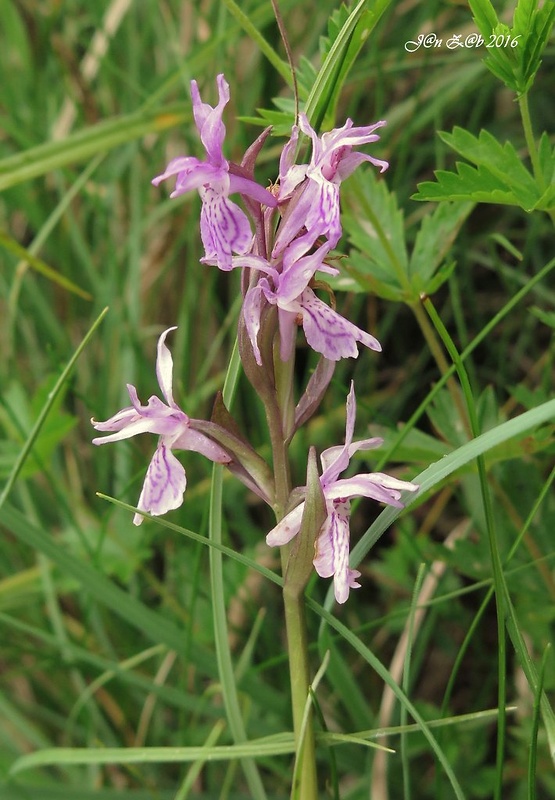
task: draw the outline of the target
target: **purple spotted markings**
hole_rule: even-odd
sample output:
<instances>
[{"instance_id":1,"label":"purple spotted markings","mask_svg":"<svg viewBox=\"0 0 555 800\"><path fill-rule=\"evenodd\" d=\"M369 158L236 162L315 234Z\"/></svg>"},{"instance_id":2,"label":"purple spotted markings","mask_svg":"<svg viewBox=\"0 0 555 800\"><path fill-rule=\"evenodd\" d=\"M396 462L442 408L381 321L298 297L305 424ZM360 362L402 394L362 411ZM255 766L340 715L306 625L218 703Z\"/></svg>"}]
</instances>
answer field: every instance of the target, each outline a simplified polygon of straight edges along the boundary
<instances>
[{"instance_id":1,"label":"purple spotted markings","mask_svg":"<svg viewBox=\"0 0 555 800\"><path fill-rule=\"evenodd\" d=\"M384 473L361 473L345 479L338 476L348 467L351 458L355 452L379 447L384 441L378 437L352 442L356 413L356 400L353 383L346 404L346 432L344 445L328 448L321 455L322 474L320 481L326 504L327 517L318 534L313 563L317 573L326 579L333 576L335 597L338 603L344 603L348 598L350 589L359 587L360 572L349 567L350 537L349 525L350 519L350 500L355 497L366 497L402 509L402 492L415 492L419 488L416 484L397 479ZM303 501L284 517L267 535L266 541L269 546L286 545L299 532L305 503Z\"/></svg>"},{"instance_id":2,"label":"purple spotted markings","mask_svg":"<svg viewBox=\"0 0 555 800\"><path fill-rule=\"evenodd\" d=\"M171 177L176 177L175 189L169 197L174 198L194 189L198 189L202 204L200 224L201 237L205 252L205 259L215 261L221 270L231 269L231 253L244 254L250 250L253 240L250 223L244 211L228 198L230 194L239 193L267 206L275 207L277 202L273 195L253 180L233 173L223 153L223 146L226 130L222 118L224 109L230 98L229 85L221 73L217 78L219 101L215 107L202 102L196 81L191 81L192 106L195 123L206 152L206 160L200 160L193 156L180 156L171 160L163 173L153 179L152 183L156 186Z\"/></svg>"},{"instance_id":3,"label":"purple spotted markings","mask_svg":"<svg viewBox=\"0 0 555 800\"><path fill-rule=\"evenodd\" d=\"M168 333L177 328L173 327L163 332L158 339L156 369L157 378L165 403L156 396L151 396L146 406L141 404L134 386L127 384L131 405L119 411L105 422L90 421L97 431L108 432L108 436L93 438L93 444L101 445L129 438L141 433L153 433L159 436L157 447L149 465L137 506L139 510L158 516L177 508L182 504L187 482L185 470L172 450L190 450L199 452L212 461L227 464L232 459L224 449L207 437L190 427L191 419L180 408L174 400L172 386L173 362L171 354L165 343ZM143 518L138 512L133 519L134 525L140 525Z\"/></svg>"},{"instance_id":4,"label":"purple spotted markings","mask_svg":"<svg viewBox=\"0 0 555 800\"><path fill-rule=\"evenodd\" d=\"M232 258L232 267L249 267L263 274L256 284L248 290L244 300L243 313L246 327L257 363L263 364L258 342L261 318L265 302L277 306L280 336L280 357L285 362L293 355L297 323L302 324L306 339L311 348L333 362L348 357L358 358L357 341L374 351L381 351L381 345L375 337L356 326L320 300L308 284L317 272L336 274L337 270L323 262L330 249L326 243L313 253L302 255L301 239L297 239L286 251L283 258L270 262L258 256L238 256Z\"/></svg>"}]
</instances>

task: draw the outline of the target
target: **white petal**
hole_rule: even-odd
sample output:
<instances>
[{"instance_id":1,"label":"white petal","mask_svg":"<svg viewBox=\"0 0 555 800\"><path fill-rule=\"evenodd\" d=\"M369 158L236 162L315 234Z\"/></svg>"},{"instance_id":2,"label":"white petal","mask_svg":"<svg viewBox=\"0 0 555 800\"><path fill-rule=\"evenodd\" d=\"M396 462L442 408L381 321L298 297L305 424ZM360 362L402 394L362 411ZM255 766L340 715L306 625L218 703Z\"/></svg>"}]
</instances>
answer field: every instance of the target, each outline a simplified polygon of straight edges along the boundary
<instances>
[{"instance_id":1,"label":"white petal","mask_svg":"<svg viewBox=\"0 0 555 800\"><path fill-rule=\"evenodd\" d=\"M270 546L280 546L288 543L299 532L305 503L304 501L287 515L266 535L266 543Z\"/></svg>"},{"instance_id":2,"label":"white petal","mask_svg":"<svg viewBox=\"0 0 555 800\"><path fill-rule=\"evenodd\" d=\"M169 406L175 408L177 407L173 399L172 388L172 384L173 362L171 354L168 348L165 344L165 340L169 332L177 329L176 325L165 330L159 338L157 348L156 374L161 391Z\"/></svg>"}]
</instances>

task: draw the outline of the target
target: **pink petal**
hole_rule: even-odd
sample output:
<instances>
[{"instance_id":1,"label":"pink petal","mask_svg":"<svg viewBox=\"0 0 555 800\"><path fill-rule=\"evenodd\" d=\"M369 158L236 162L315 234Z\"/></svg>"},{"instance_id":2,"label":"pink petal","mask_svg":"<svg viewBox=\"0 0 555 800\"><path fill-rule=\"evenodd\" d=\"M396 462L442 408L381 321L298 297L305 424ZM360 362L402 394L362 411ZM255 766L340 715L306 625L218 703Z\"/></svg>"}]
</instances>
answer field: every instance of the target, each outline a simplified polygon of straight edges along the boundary
<instances>
[{"instance_id":1,"label":"pink petal","mask_svg":"<svg viewBox=\"0 0 555 800\"><path fill-rule=\"evenodd\" d=\"M249 288L244 298L242 312L246 328L257 364L262 365L262 360L258 343L258 333L260 329L260 324L262 307L265 300L261 287L259 285Z\"/></svg>"},{"instance_id":2,"label":"pink petal","mask_svg":"<svg viewBox=\"0 0 555 800\"><path fill-rule=\"evenodd\" d=\"M182 172L188 173L203 163L193 156L180 156L171 160L163 173L157 176L151 181L154 186L158 186L163 181Z\"/></svg>"},{"instance_id":3,"label":"pink petal","mask_svg":"<svg viewBox=\"0 0 555 800\"><path fill-rule=\"evenodd\" d=\"M321 353L327 358L334 361L347 357L358 358L358 351L356 343L360 342L371 349L381 352L381 345L374 337L358 328L329 307L318 298L311 289L306 289L299 300L303 310L303 326L308 344L316 351Z\"/></svg>"},{"instance_id":4,"label":"pink petal","mask_svg":"<svg viewBox=\"0 0 555 800\"><path fill-rule=\"evenodd\" d=\"M171 451L164 443L160 442L149 465L137 507L141 510L156 516L162 515L169 511L177 508L182 504L187 482L184 468ZM141 524L143 517L139 514L135 514L133 521L135 525Z\"/></svg>"},{"instance_id":5,"label":"pink petal","mask_svg":"<svg viewBox=\"0 0 555 800\"><path fill-rule=\"evenodd\" d=\"M250 248L252 240L252 232L248 219L243 211L223 194L208 185L200 190L202 200L201 219L201 236L207 259L216 259L219 268L226 271L232 268L231 253L246 254Z\"/></svg>"},{"instance_id":6,"label":"pink petal","mask_svg":"<svg viewBox=\"0 0 555 800\"><path fill-rule=\"evenodd\" d=\"M317 573L322 577L329 577L334 576L334 592L337 602L341 604L347 600L350 588L357 588L361 585L356 582L356 578L360 576L360 572L349 568L349 529L350 507L349 502L336 501L332 505L329 515L318 538L316 546L316 556L313 563Z\"/></svg>"},{"instance_id":7,"label":"pink petal","mask_svg":"<svg viewBox=\"0 0 555 800\"><path fill-rule=\"evenodd\" d=\"M191 93L193 104L193 113L195 121L201 140L212 163L220 163L225 161L222 154L222 147L225 136L225 127L222 121L223 111L230 99L229 86L223 75L219 73L217 80L219 99L218 105L214 107L202 102L196 81L191 81Z\"/></svg>"},{"instance_id":8,"label":"pink petal","mask_svg":"<svg viewBox=\"0 0 555 800\"><path fill-rule=\"evenodd\" d=\"M228 463L232 460L227 452L218 444L211 439L200 432L187 427L177 438L172 440L171 446L175 449L181 449L200 453L210 460L219 463Z\"/></svg>"}]
</instances>

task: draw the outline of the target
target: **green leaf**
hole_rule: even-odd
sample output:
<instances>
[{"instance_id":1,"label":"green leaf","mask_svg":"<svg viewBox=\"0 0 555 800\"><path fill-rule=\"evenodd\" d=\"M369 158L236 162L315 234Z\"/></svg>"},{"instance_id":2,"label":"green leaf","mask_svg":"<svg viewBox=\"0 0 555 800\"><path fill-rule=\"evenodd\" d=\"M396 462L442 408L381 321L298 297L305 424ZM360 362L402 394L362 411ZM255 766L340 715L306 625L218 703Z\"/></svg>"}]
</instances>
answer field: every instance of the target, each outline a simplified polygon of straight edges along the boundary
<instances>
[{"instance_id":1,"label":"green leaf","mask_svg":"<svg viewBox=\"0 0 555 800\"><path fill-rule=\"evenodd\" d=\"M461 227L475 205L469 201L461 203L444 203L438 206L431 215L425 217L417 234L409 265L409 273L415 294L425 293L432 294L448 277L455 263L438 273L440 267L451 247Z\"/></svg>"},{"instance_id":2,"label":"green leaf","mask_svg":"<svg viewBox=\"0 0 555 800\"><path fill-rule=\"evenodd\" d=\"M517 48L517 56L519 56L520 82L518 87L520 93L526 92L531 88L536 74L541 64L541 57L548 42L555 19L555 2L545 2L541 9L537 10L537 0L520 0L515 11L513 22L513 35L523 35L523 49Z\"/></svg>"},{"instance_id":3,"label":"green leaf","mask_svg":"<svg viewBox=\"0 0 555 800\"><path fill-rule=\"evenodd\" d=\"M346 76L363 41L367 39L382 15L390 4L392 0L375 0L372 5L372 9L364 10L367 0L359 0L338 32L323 63L306 103L306 113L315 130L319 130L323 120L327 113L332 110L338 94L343 85ZM362 26L358 27L362 20Z\"/></svg>"},{"instance_id":4,"label":"green leaf","mask_svg":"<svg viewBox=\"0 0 555 800\"><path fill-rule=\"evenodd\" d=\"M19 511L6 503L0 509L0 523L20 541L49 558L62 572L75 580L98 602L106 606L115 614L137 629L145 639L164 644L171 649L182 653L186 647L185 637L180 627L139 601L130 594L117 586L94 567L68 552L67 548L57 543L51 533L35 526ZM208 676L216 677L216 671L213 655L196 646L188 655Z\"/></svg>"},{"instance_id":5,"label":"green leaf","mask_svg":"<svg viewBox=\"0 0 555 800\"><path fill-rule=\"evenodd\" d=\"M92 296L69 279L47 264L13 239L0 231L0 245L13 254L22 261L27 263L37 272L45 277L52 282L69 291L87 300L91 300Z\"/></svg>"},{"instance_id":6,"label":"green leaf","mask_svg":"<svg viewBox=\"0 0 555 800\"><path fill-rule=\"evenodd\" d=\"M528 212L540 206L544 207L535 180L524 166L512 144L508 141L503 145L488 132L482 129L478 138L460 127L455 127L452 133L439 133L443 141L460 154L477 166L472 167L464 163L456 162L457 173L439 170L435 174L437 182L425 182L418 185L418 193L412 197L416 200L470 200L519 206Z\"/></svg>"},{"instance_id":7,"label":"green leaf","mask_svg":"<svg viewBox=\"0 0 555 800\"><path fill-rule=\"evenodd\" d=\"M334 126L336 119L336 109L340 94L348 74L354 64L361 49L371 32L379 17L374 17L373 11L365 10L356 24L338 66L337 74L331 85L331 92L328 99L325 121L323 126L326 130ZM321 37L320 44L320 50L324 58L328 55L334 42L338 39L344 26L348 24L349 10L344 4L333 12L328 21L328 37ZM309 90L314 85L314 81L309 86Z\"/></svg>"},{"instance_id":8,"label":"green leaf","mask_svg":"<svg viewBox=\"0 0 555 800\"><path fill-rule=\"evenodd\" d=\"M407 435L400 446L394 451L394 461L402 463L429 463L443 457L452 448L448 444L414 427ZM388 449L393 445L399 433L398 429L388 428L373 424L371 431L384 440L383 448ZM366 452L363 457L369 458Z\"/></svg>"},{"instance_id":9,"label":"green leaf","mask_svg":"<svg viewBox=\"0 0 555 800\"><path fill-rule=\"evenodd\" d=\"M538 147L538 157L544 180L547 186L551 186L555 181L555 147L552 148L549 135L545 130L540 139Z\"/></svg>"},{"instance_id":10,"label":"green leaf","mask_svg":"<svg viewBox=\"0 0 555 800\"><path fill-rule=\"evenodd\" d=\"M282 60L276 51L262 35L258 29L254 24L250 16L246 14L234 0L222 0L231 14L239 24L257 45L261 51L288 85L292 85L292 79L290 67L286 62Z\"/></svg>"},{"instance_id":11,"label":"green leaf","mask_svg":"<svg viewBox=\"0 0 555 800\"><path fill-rule=\"evenodd\" d=\"M12 467L0 497L0 507L3 505L20 473L52 409L55 405L69 378L78 359L107 313L107 308L102 311L89 330L63 370L42 406L35 422L31 429L23 446Z\"/></svg>"},{"instance_id":12,"label":"green leaf","mask_svg":"<svg viewBox=\"0 0 555 800\"><path fill-rule=\"evenodd\" d=\"M490 71L504 82L507 86L520 95L529 91L541 62L541 57L549 39L552 27L555 20L555 4L551 0L538 9L538 0L519 0L514 12L512 29L500 22L490 0L468 0L474 19L486 44L492 41L492 36L510 36L510 43L501 47L489 47L484 62ZM515 47L511 46L512 42L516 42Z\"/></svg>"},{"instance_id":13,"label":"green leaf","mask_svg":"<svg viewBox=\"0 0 555 800\"><path fill-rule=\"evenodd\" d=\"M395 193L389 191L385 182L379 179L371 169L357 171L344 183L342 200L344 212L342 219L344 230L354 248L347 263L339 265L358 286L358 291L372 291L382 297L400 300L409 294L408 271L408 257L406 248L403 213L398 207ZM340 288L345 288L341 277L331 284Z\"/></svg>"},{"instance_id":14,"label":"green leaf","mask_svg":"<svg viewBox=\"0 0 555 800\"><path fill-rule=\"evenodd\" d=\"M532 429L555 419L555 399L540 405L486 432L466 443L427 468L412 480L420 486L420 492L405 498L405 508L409 507L442 481L479 456L487 453L497 446ZM356 567L374 544L402 512L402 509L386 508L380 515L353 549L350 565Z\"/></svg>"},{"instance_id":15,"label":"green leaf","mask_svg":"<svg viewBox=\"0 0 555 800\"><path fill-rule=\"evenodd\" d=\"M523 164L512 144L508 141L503 145L490 133L486 130L481 130L478 138L462 127L456 126L451 133L443 132L439 133L440 138L450 147L471 162L478 166L482 165L486 167L501 180L506 180L511 187L521 187L523 191L528 191L532 197L537 191L535 182L533 177Z\"/></svg>"},{"instance_id":16,"label":"green leaf","mask_svg":"<svg viewBox=\"0 0 555 800\"><path fill-rule=\"evenodd\" d=\"M469 5L474 16L474 20L483 36L488 30L493 30L497 25L499 21L495 9L489 0L469 0Z\"/></svg>"},{"instance_id":17,"label":"green leaf","mask_svg":"<svg viewBox=\"0 0 555 800\"><path fill-rule=\"evenodd\" d=\"M457 173L441 170L434 171L436 182L428 181L417 184L418 192L412 195L411 199L419 201L467 201L520 206L518 199L506 184L500 181L485 167L473 168L467 164L456 162Z\"/></svg>"},{"instance_id":18,"label":"green leaf","mask_svg":"<svg viewBox=\"0 0 555 800\"><path fill-rule=\"evenodd\" d=\"M190 107L183 104L177 104L160 111L143 111L102 122L79 131L59 141L50 141L27 150L0 160L0 190L2 190L60 168L86 160L100 152L108 151L120 145L142 137L149 133L159 132L181 123L190 116Z\"/></svg>"},{"instance_id":19,"label":"green leaf","mask_svg":"<svg viewBox=\"0 0 555 800\"><path fill-rule=\"evenodd\" d=\"M351 12L343 5L334 11L328 23L328 36L321 38L320 48L323 58L322 67L317 71L306 58L301 56L297 70L300 110L304 110L316 131L323 127L328 130L334 126L338 99L347 77L362 47L387 7L391 4L392 0L375 0L371 9L365 9L368 0L360 0ZM273 135L289 135L295 120L294 100L277 97L272 100L278 111L271 109L257 109L260 117L242 117L242 121L264 126L273 125ZM225 0L228 4L234 0Z\"/></svg>"}]
</instances>

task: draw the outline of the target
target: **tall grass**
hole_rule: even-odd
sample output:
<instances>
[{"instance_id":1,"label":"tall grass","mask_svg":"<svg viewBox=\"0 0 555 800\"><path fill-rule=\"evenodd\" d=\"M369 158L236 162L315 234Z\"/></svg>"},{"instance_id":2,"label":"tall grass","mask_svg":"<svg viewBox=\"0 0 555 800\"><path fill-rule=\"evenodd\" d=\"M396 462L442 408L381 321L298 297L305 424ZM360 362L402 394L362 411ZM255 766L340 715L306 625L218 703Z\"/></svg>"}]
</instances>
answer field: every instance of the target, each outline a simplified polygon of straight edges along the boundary
<instances>
[{"instance_id":1,"label":"tall grass","mask_svg":"<svg viewBox=\"0 0 555 800\"><path fill-rule=\"evenodd\" d=\"M211 466L193 453L183 454L189 484L182 509L137 528L130 521L153 445L146 436L106 448L93 448L90 418L105 419L126 403L125 383L133 383L143 399L156 391L154 360L157 334L174 323L175 394L190 416L208 418L216 391L234 383L232 413L261 453L268 457L263 408L243 374L232 372L241 279L200 265L199 202L192 194L175 201L149 183L173 155L199 152L187 88L192 77L210 94L217 72L226 74L233 98L225 113L227 154L237 162L259 131L252 117L287 123L293 103L285 56L270 2L162 2L59 3L2 0L0 60L0 473L4 486L0 499L0 794L2 800L288 798L295 755L277 554L263 542L274 522L267 508L226 472L211 476ZM301 85L323 127L387 119L378 154L392 165L380 182L362 169L344 188L344 257L335 287L338 307L381 339L384 352L341 361L323 405L292 443L294 485L305 483L307 447L325 448L342 441L346 392L354 377L358 402L357 434L384 436L384 447L355 457L360 468L390 471L423 487L402 513L360 501L352 514L352 563L362 571L362 585L341 608L333 604L326 582L313 576L307 591L309 641L314 693L318 779L322 799L555 798L552 649L554 614L553 372L554 368L553 210L465 198L443 203L414 201L417 186L464 159L437 133L458 127L510 141L531 175L553 156L554 46L550 38L524 105L483 63L484 49L435 47L408 52L404 43L432 30L441 39L478 30L466 3L366 3L362 26L352 31L349 73L321 72L323 36L332 44L347 16L335 2L280 2ZM273 136L265 147L257 169L261 184L276 179L283 137ZM303 386L316 363L307 349L300 354L296 380ZM494 4L503 22L511 24L515 3ZM546 144L528 158L544 130Z\"/></svg>"}]
</instances>

